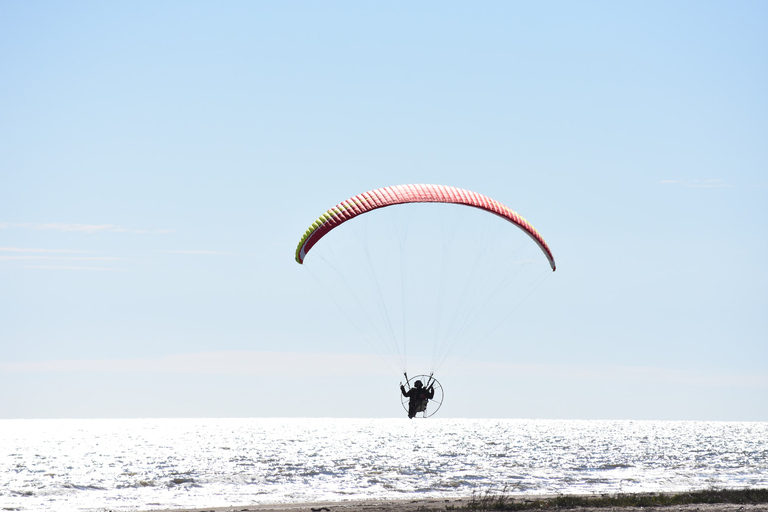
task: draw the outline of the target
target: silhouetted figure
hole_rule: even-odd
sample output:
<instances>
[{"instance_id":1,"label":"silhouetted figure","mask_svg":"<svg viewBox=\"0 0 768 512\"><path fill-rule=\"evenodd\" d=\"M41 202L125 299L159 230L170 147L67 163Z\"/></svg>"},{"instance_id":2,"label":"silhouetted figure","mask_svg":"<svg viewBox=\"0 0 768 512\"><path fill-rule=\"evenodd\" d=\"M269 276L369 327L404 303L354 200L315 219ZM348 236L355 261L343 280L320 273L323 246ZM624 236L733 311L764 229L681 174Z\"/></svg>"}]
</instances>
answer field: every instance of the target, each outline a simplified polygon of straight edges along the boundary
<instances>
[{"instance_id":1,"label":"silhouetted figure","mask_svg":"<svg viewBox=\"0 0 768 512\"><path fill-rule=\"evenodd\" d=\"M411 419L416 415L416 413L425 411L429 399L434 398L434 388L431 384L428 388L424 388L423 384L420 380L416 380L413 387L406 392L404 386L400 384L401 393L409 399L408 417Z\"/></svg>"}]
</instances>

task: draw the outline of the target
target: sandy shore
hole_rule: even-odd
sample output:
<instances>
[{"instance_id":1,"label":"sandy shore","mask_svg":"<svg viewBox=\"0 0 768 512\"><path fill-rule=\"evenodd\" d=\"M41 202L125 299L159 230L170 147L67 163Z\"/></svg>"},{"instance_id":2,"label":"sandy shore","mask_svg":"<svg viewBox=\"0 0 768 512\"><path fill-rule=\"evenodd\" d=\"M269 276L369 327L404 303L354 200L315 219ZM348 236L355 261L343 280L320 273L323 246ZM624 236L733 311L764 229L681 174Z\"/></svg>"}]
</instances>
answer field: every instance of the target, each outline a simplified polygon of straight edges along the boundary
<instances>
[{"instance_id":1,"label":"sandy shore","mask_svg":"<svg viewBox=\"0 0 768 512\"><path fill-rule=\"evenodd\" d=\"M352 512L356 511L377 512L410 512L430 510L444 510L449 506L461 506L469 501L469 499L457 499L380 500L371 500L305 503L273 504L215 507L170 509L149 509L140 512L304 512Z\"/></svg>"},{"instance_id":2,"label":"sandy shore","mask_svg":"<svg viewBox=\"0 0 768 512\"><path fill-rule=\"evenodd\" d=\"M377 500L282 504L249 505L237 506L172 509L147 509L141 512L325 512L418 512L445 510L449 507L461 508L470 502L471 498L461 499L427 499L405 500ZM768 512L768 504L746 505L722 503L724 504L703 504L677 505L661 507L607 507L603 508L583 507L577 507L578 512L650 512L654 511L667 512ZM550 496L528 496L514 500L519 501L545 499Z\"/></svg>"},{"instance_id":3,"label":"sandy shore","mask_svg":"<svg viewBox=\"0 0 768 512\"><path fill-rule=\"evenodd\" d=\"M372 500L304 503L274 504L215 507L173 509L149 509L141 512L298 512L302 511L311 512L352 512L356 511L377 512L391 511L396 512L414 512L418 510L445 510L447 506L458 506L469 501L461 499L437 499L397 500Z\"/></svg>"}]
</instances>

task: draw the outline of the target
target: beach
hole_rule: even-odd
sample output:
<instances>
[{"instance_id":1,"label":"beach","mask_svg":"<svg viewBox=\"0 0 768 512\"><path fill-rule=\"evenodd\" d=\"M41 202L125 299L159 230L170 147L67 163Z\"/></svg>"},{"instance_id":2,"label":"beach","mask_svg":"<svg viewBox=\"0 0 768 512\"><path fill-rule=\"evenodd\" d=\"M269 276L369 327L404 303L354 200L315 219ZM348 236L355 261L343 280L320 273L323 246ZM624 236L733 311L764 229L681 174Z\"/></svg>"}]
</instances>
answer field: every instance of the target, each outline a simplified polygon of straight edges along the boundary
<instances>
[{"instance_id":1,"label":"beach","mask_svg":"<svg viewBox=\"0 0 768 512\"><path fill-rule=\"evenodd\" d=\"M474 499L470 497L454 499L426 499L358 500L331 502L232 506L171 509L145 509L140 512L297 512L301 511L312 512L420 512L464 509ZM722 503L698 503L694 504L641 507L637 506L627 507L575 507L571 509L580 512L651 512L655 511L666 512L768 512L768 503L756 504ZM527 496L523 498L515 498L511 501L520 502L538 500L545 500L552 496ZM490 510L481 508L471 510Z\"/></svg>"},{"instance_id":2,"label":"beach","mask_svg":"<svg viewBox=\"0 0 768 512\"><path fill-rule=\"evenodd\" d=\"M469 502L469 499L415 499L411 500L394 499L390 500L356 500L332 502L275 504L216 507L188 508L174 509L147 509L139 512L296 512L300 511L315 512L351 512L355 511L380 512L390 511L395 512L414 512L418 510L444 510L449 506L460 507Z\"/></svg>"}]
</instances>

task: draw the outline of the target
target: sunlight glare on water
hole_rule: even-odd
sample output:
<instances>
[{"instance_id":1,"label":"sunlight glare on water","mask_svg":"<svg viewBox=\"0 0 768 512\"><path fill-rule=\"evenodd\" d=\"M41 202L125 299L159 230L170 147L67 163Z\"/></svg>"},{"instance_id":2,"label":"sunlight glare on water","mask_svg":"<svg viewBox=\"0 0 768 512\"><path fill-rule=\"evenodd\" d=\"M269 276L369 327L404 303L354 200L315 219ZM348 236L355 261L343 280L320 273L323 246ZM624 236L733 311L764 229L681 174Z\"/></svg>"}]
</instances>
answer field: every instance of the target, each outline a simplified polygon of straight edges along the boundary
<instances>
[{"instance_id":1,"label":"sunlight glare on water","mask_svg":"<svg viewBox=\"0 0 768 512\"><path fill-rule=\"evenodd\" d=\"M70 511L136 510L358 499L471 496L472 492L505 488L513 494L598 493L687 490L714 487L768 487L768 423L714 422L518 420L296 419L118 419L112 420L0 420L0 503L4 509L27 511L55 510Z\"/></svg>"}]
</instances>

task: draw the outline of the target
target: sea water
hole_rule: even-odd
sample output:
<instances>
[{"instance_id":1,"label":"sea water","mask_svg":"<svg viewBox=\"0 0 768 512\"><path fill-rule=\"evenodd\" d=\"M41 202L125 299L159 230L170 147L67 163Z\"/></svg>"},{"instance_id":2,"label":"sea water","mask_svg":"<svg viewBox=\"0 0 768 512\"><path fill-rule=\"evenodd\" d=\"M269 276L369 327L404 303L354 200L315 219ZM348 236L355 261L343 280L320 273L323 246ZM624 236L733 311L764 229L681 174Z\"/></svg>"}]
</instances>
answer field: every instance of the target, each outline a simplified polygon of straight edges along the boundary
<instances>
[{"instance_id":1,"label":"sea water","mask_svg":"<svg viewBox=\"0 0 768 512\"><path fill-rule=\"evenodd\" d=\"M0 509L24 511L121 511L172 508L391 498L449 498L502 490L514 495L679 491L712 488L768 487L768 423L726 422L496 420L441 419L414 420L402 419L126 419L92 420L0 420Z\"/></svg>"}]
</instances>

